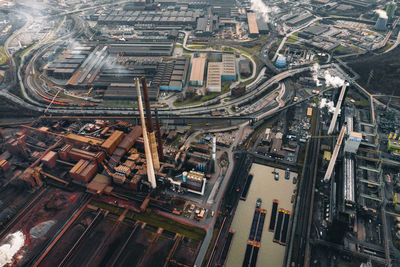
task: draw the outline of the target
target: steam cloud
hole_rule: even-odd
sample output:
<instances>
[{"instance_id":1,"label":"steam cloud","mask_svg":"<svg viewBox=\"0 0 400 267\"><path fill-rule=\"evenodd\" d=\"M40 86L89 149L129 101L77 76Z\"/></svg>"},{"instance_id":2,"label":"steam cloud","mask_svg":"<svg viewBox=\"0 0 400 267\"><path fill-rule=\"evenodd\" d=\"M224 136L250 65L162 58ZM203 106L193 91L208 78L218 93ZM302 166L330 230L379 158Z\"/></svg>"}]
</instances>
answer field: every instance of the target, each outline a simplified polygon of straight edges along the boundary
<instances>
[{"instance_id":1,"label":"steam cloud","mask_svg":"<svg viewBox=\"0 0 400 267\"><path fill-rule=\"evenodd\" d=\"M7 236L4 243L0 245L0 266L4 266L9 264L12 263L13 258L23 246L25 241L25 238L23 233L19 231L18 231Z\"/></svg>"},{"instance_id":2,"label":"steam cloud","mask_svg":"<svg viewBox=\"0 0 400 267\"><path fill-rule=\"evenodd\" d=\"M345 81L339 77L337 76L332 76L327 69L324 73L324 75L326 86L339 87L343 86L343 85Z\"/></svg>"},{"instance_id":3,"label":"steam cloud","mask_svg":"<svg viewBox=\"0 0 400 267\"><path fill-rule=\"evenodd\" d=\"M388 19L388 17L385 11L383 10L378 10L380 9L376 10L375 9L375 13L377 13L381 19L382 18Z\"/></svg>"},{"instance_id":4,"label":"steam cloud","mask_svg":"<svg viewBox=\"0 0 400 267\"><path fill-rule=\"evenodd\" d=\"M321 85L319 80L318 77L320 69L320 65L317 63L315 63L312 68L311 70L312 72L312 76L314 80L315 81L317 86L320 86Z\"/></svg>"},{"instance_id":5,"label":"steam cloud","mask_svg":"<svg viewBox=\"0 0 400 267\"><path fill-rule=\"evenodd\" d=\"M316 83L317 86L320 86L321 84L318 78L319 76L323 76L325 80L325 85L328 86L337 87L341 87L344 83L345 81L341 78L337 76L333 76L329 71L330 70L326 70L322 73L319 71L321 71L320 66L318 63L315 63L312 67L311 69L313 78Z\"/></svg>"},{"instance_id":6,"label":"steam cloud","mask_svg":"<svg viewBox=\"0 0 400 267\"><path fill-rule=\"evenodd\" d=\"M251 0L251 9L255 11L259 17L260 17L266 22L270 22L270 18L269 14L271 13L275 13L279 12L279 8L275 7L270 7L265 4L262 0Z\"/></svg>"}]
</instances>

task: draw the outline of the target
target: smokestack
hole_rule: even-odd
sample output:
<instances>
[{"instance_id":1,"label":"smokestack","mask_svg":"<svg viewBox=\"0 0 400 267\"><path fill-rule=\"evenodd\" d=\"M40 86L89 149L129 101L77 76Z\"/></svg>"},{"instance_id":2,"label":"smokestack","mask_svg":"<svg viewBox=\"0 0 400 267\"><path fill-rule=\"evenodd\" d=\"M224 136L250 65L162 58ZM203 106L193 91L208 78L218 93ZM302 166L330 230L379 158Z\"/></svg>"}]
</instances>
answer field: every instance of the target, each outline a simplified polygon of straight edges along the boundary
<instances>
[{"instance_id":1,"label":"smokestack","mask_svg":"<svg viewBox=\"0 0 400 267\"><path fill-rule=\"evenodd\" d=\"M213 140L212 149L212 161L213 167L212 165L213 171L214 172L216 168L216 137L214 136L212 140Z\"/></svg>"},{"instance_id":2,"label":"smokestack","mask_svg":"<svg viewBox=\"0 0 400 267\"><path fill-rule=\"evenodd\" d=\"M215 163L216 157L216 138L214 135L213 139L212 150L212 158L214 161Z\"/></svg>"},{"instance_id":3,"label":"smokestack","mask_svg":"<svg viewBox=\"0 0 400 267\"><path fill-rule=\"evenodd\" d=\"M160 124L158 113L158 109L156 108L155 107L156 123L157 134L158 150L159 160L163 162L164 160L163 148L162 141L161 133Z\"/></svg>"},{"instance_id":4,"label":"smokestack","mask_svg":"<svg viewBox=\"0 0 400 267\"><path fill-rule=\"evenodd\" d=\"M150 146L154 168L157 170L160 168L159 155L158 155L156 139L153 127L153 123L152 120L150 103L148 94L148 90L147 86L144 75L142 78L142 82L144 97L146 112L147 122L149 129L149 136Z\"/></svg>"},{"instance_id":5,"label":"smokestack","mask_svg":"<svg viewBox=\"0 0 400 267\"><path fill-rule=\"evenodd\" d=\"M153 125L152 120L150 103L149 98L148 90L146 81L144 76L141 78L143 90L144 104L145 102L146 115L148 131L149 133L153 132Z\"/></svg>"},{"instance_id":6,"label":"smokestack","mask_svg":"<svg viewBox=\"0 0 400 267\"><path fill-rule=\"evenodd\" d=\"M148 180L151 185L153 189L157 187L156 182L154 170L153 165L153 161L151 152L150 147L149 138L148 140L146 125L144 115L142 99L140 87L139 79L135 78L135 82L138 98L138 104L140 116L143 132L143 136L147 167L147 172Z\"/></svg>"}]
</instances>

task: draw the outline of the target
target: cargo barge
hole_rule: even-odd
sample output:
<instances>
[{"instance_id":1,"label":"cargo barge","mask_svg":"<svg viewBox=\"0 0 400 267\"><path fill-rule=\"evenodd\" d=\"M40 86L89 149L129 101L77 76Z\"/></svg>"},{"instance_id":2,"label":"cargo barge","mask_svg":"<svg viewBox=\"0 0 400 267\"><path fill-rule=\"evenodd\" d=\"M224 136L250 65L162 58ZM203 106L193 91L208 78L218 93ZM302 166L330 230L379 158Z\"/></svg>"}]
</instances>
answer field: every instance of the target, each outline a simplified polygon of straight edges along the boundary
<instances>
[{"instance_id":1,"label":"cargo barge","mask_svg":"<svg viewBox=\"0 0 400 267\"><path fill-rule=\"evenodd\" d=\"M240 198L242 200L246 200L250 186L253 179L253 175L251 172L248 176L244 189Z\"/></svg>"},{"instance_id":2,"label":"cargo barge","mask_svg":"<svg viewBox=\"0 0 400 267\"><path fill-rule=\"evenodd\" d=\"M283 209L279 209L277 223L276 222L276 227L273 240L274 242L279 243L280 239L282 226L284 214L284 210Z\"/></svg>"},{"instance_id":3,"label":"cargo barge","mask_svg":"<svg viewBox=\"0 0 400 267\"><path fill-rule=\"evenodd\" d=\"M282 228L281 238L279 243L282 245L286 246L287 242L287 234L289 225L290 215L290 211L287 211L286 209L284 216L284 220Z\"/></svg>"},{"instance_id":4,"label":"cargo barge","mask_svg":"<svg viewBox=\"0 0 400 267\"><path fill-rule=\"evenodd\" d=\"M245 255L242 266L256 266L257 259L261 241L264 224L267 212L265 209L261 209L262 199L257 199L256 206L251 227L248 241L246 249Z\"/></svg>"},{"instance_id":5,"label":"cargo barge","mask_svg":"<svg viewBox=\"0 0 400 267\"><path fill-rule=\"evenodd\" d=\"M235 231L233 230L229 230L227 238L222 251L219 262L218 266L224 266L227 256L231 246L232 241Z\"/></svg>"},{"instance_id":6,"label":"cargo barge","mask_svg":"<svg viewBox=\"0 0 400 267\"><path fill-rule=\"evenodd\" d=\"M278 210L278 207L279 201L276 199L273 200L271 215L269 229L270 232L274 232L275 228L277 214Z\"/></svg>"}]
</instances>

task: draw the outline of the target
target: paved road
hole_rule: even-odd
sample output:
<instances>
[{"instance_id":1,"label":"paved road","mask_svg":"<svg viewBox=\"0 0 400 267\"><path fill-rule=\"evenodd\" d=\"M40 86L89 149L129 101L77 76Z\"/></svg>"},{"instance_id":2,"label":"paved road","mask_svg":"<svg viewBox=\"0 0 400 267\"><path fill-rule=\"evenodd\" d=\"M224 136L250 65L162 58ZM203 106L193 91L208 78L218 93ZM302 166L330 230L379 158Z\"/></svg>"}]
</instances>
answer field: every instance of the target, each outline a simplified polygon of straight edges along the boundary
<instances>
[{"instance_id":1,"label":"paved road","mask_svg":"<svg viewBox=\"0 0 400 267\"><path fill-rule=\"evenodd\" d=\"M183 43L183 49L190 52L205 53L214 53L212 52L219 53L232 53L230 52L226 52L222 50L215 50L211 48L203 49L192 49L187 47L187 41L189 36L189 32L185 31L180 32L185 34L184 42ZM224 47L230 48L237 52L237 53L241 54L241 56L249 60L253 66L252 67L253 71L251 76L250 77L245 79L241 79L239 74L239 82L245 82L254 78L257 74L257 65L253 58L249 57L246 55L242 54L240 50L234 47L225 45Z\"/></svg>"},{"instance_id":2,"label":"paved road","mask_svg":"<svg viewBox=\"0 0 400 267\"><path fill-rule=\"evenodd\" d=\"M248 122L239 126L239 129L236 136L234 141L228 152L229 165L224 178L220 186L220 189L217 194L215 200L213 207L216 215L218 214L220 205L221 205L222 199L225 193L230 178L231 178L234 168L234 161L233 154L232 150L237 147L237 146L242 140L245 127L248 125ZM215 223L218 216L213 216L215 217L211 217L211 222L209 222L209 227L206 233L206 236L199 251L195 264L197 266L201 266L202 263L208 248L210 244L213 233Z\"/></svg>"},{"instance_id":3,"label":"paved road","mask_svg":"<svg viewBox=\"0 0 400 267\"><path fill-rule=\"evenodd\" d=\"M314 23L314 22L319 20L323 18L320 17L317 17L306 24L300 27L293 30L285 35L285 36L282 40L272 60L273 61L275 61L278 56L280 52L280 51L286 42L287 38L291 36L294 33L302 30Z\"/></svg>"},{"instance_id":4,"label":"paved road","mask_svg":"<svg viewBox=\"0 0 400 267\"><path fill-rule=\"evenodd\" d=\"M395 49L400 43L400 30L399 30L397 38L394 44L389 49L384 52L385 53L387 53ZM400 19L399 17L396 21L396 26L400 20Z\"/></svg>"}]
</instances>

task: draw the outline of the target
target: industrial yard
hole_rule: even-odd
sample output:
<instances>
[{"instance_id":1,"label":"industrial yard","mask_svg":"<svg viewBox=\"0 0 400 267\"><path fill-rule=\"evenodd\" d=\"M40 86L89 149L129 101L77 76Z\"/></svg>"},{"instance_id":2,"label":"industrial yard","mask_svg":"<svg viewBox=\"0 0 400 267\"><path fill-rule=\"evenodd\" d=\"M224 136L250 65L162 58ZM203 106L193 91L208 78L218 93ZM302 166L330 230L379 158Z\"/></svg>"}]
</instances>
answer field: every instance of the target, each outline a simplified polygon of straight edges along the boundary
<instances>
[{"instance_id":1,"label":"industrial yard","mask_svg":"<svg viewBox=\"0 0 400 267\"><path fill-rule=\"evenodd\" d=\"M17 0L0 0L0 266L196 266L200 267L231 266L301 267L318 266L400 266L400 117L397 87L400 34L400 11L397 0L376 1L358 0L344 1L312 0L299 1L259 0L138 0L126 1L92 0L83 1Z\"/></svg>"}]
</instances>

